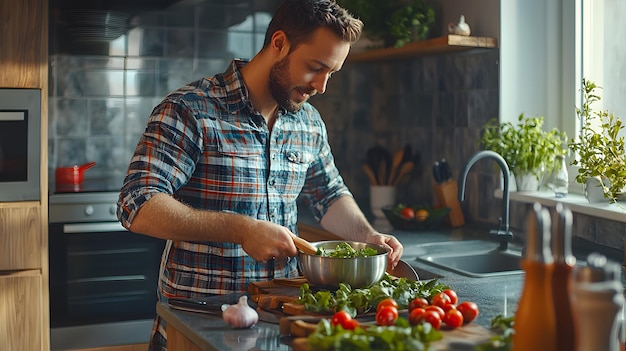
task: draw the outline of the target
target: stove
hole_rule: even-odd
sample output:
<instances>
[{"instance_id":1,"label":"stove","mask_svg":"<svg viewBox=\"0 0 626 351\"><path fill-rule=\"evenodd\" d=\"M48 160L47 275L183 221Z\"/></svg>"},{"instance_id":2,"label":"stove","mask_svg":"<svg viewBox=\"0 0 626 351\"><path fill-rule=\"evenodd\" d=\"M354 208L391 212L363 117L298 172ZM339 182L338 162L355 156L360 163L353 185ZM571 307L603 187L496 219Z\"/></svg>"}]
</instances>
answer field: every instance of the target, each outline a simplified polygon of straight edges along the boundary
<instances>
[{"instance_id":1,"label":"stove","mask_svg":"<svg viewBox=\"0 0 626 351\"><path fill-rule=\"evenodd\" d=\"M119 187L113 191L107 182L91 182L86 180L77 190L59 189L49 196L49 241L51 350L61 350L106 347L124 344L147 343L149 339L157 300L156 294L160 259L166 241L130 232L119 223L116 215Z\"/></svg>"}]
</instances>

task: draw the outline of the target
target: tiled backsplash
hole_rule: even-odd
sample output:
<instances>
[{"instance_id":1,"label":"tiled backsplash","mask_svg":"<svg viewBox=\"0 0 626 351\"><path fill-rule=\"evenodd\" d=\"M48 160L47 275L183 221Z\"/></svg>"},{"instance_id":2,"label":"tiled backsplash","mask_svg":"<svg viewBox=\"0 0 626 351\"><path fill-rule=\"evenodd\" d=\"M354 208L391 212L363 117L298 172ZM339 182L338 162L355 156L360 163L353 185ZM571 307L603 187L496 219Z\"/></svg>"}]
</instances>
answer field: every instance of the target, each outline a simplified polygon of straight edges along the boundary
<instances>
[{"instance_id":1,"label":"tiled backsplash","mask_svg":"<svg viewBox=\"0 0 626 351\"><path fill-rule=\"evenodd\" d=\"M224 71L231 59L236 57L249 58L262 47L265 31L275 7L280 1L262 1L264 8L259 8L259 1L236 1L218 4L199 2L195 5L147 13L132 18L129 32L111 42L72 41L67 35L63 12L56 17L61 20L51 21L51 42L49 92L49 163L50 181L54 183L54 168L96 161L97 165L86 173L85 178L115 177L121 183L133 150L153 108L168 92L196 79Z\"/></svg>"}]
</instances>

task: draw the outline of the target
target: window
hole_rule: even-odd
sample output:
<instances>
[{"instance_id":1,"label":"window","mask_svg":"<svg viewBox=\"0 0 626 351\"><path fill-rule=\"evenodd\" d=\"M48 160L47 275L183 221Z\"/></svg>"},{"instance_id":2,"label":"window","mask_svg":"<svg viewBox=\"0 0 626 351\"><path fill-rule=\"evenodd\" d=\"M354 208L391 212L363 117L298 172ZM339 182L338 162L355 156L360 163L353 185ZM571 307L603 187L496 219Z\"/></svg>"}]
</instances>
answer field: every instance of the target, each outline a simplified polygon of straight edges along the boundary
<instances>
[{"instance_id":1,"label":"window","mask_svg":"<svg viewBox=\"0 0 626 351\"><path fill-rule=\"evenodd\" d=\"M602 88L598 92L602 99L599 103L594 106L594 110L607 110L624 121L626 117L626 43L622 37L626 30L626 19L622 17L626 12L626 1L620 0L582 0L581 26L582 30L581 42L582 70L581 75ZM622 130L622 135L626 136L626 131Z\"/></svg>"}]
</instances>

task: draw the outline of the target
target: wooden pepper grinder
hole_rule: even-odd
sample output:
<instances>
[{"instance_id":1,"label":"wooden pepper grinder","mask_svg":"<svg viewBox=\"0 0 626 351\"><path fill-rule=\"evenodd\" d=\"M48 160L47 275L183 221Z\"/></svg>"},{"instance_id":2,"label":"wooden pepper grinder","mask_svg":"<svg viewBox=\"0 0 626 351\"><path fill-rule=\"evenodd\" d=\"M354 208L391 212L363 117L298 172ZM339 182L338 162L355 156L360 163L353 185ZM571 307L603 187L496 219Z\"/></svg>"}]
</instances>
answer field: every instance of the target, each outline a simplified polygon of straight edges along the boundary
<instances>
[{"instance_id":1,"label":"wooden pepper grinder","mask_svg":"<svg viewBox=\"0 0 626 351\"><path fill-rule=\"evenodd\" d=\"M542 207L539 203L535 203L528 217L528 223L526 252L522 260L521 265L525 272L524 286L515 316L513 346L513 351L557 351L556 344L556 327L553 302L551 296L551 286L553 263L553 258L550 247L551 232L550 227L551 222L549 211ZM542 311L542 316L538 318L537 311Z\"/></svg>"},{"instance_id":2,"label":"wooden pepper grinder","mask_svg":"<svg viewBox=\"0 0 626 351\"><path fill-rule=\"evenodd\" d=\"M554 260L554 264L552 276L552 298L554 306L556 326L556 337L557 349L561 351L576 351L576 336L575 323L571 303L569 297L572 290L572 270L576 263L576 259L572 254L571 244L572 236L572 228L573 216L571 211L561 203L557 203L553 217L552 238L552 252Z\"/></svg>"}]
</instances>

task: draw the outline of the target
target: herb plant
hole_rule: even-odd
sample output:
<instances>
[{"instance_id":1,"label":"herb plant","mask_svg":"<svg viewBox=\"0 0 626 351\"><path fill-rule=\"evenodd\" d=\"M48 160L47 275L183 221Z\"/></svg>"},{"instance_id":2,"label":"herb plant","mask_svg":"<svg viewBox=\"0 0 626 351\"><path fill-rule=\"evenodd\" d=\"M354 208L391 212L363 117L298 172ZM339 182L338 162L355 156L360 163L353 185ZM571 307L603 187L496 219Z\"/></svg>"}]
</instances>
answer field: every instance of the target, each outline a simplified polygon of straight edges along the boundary
<instances>
[{"instance_id":1,"label":"herb plant","mask_svg":"<svg viewBox=\"0 0 626 351\"><path fill-rule=\"evenodd\" d=\"M435 13L433 8L424 0L339 0L338 2L347 9L354 15L362 20L364 24L364 32L372 39L383 39L386 46L402 47L407 43L412 41L425 39L431 27L435 20Z\"/></svg>"},{"instance_id":2,"label":"herb plant","mask_svg":"<svg viewBox=\"0 0 626 351\"><path fill-rule=\"evenodd\" d=\"M499 153L506 161L512 172L517 175L531 172L538 180L546 172L553 171L556 155L566 155L567 151L566 145L567 139L565 132L561 132L555 128L549 131L543 131L544 117L526 117L522 113L518 118L518 123L514 124L510 122L499 123L498 119L492 119L485 125L481 142L484 148Z\"/></svg>"},{"instance_id":3,"label":"herb plant","mask_svg":"<svg viewBox=\"0 0 626 351\"><path fill-rule=\"evenodd\" d=\"M624 137L619 136L620 130L624 128L622 121L612 113L605 110L601 111L593 111L591 105L601 99L595 92L598 87L593 82L583 79L581 91L583 95L583 104L580 109L576 108L576 114L582 124L581 131L578 140L574 138L570 139L569 147L579 156L570 161L572 165L579 167L575 180L581 184L585 184L589 178L598 177L605 197L614 203L626 185L626 162ZM594 128L594 122L600 122L600 128Z\"/></svg>"}]
</instances>

